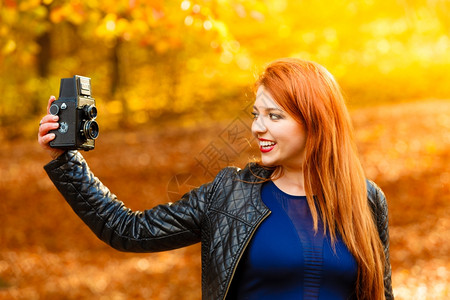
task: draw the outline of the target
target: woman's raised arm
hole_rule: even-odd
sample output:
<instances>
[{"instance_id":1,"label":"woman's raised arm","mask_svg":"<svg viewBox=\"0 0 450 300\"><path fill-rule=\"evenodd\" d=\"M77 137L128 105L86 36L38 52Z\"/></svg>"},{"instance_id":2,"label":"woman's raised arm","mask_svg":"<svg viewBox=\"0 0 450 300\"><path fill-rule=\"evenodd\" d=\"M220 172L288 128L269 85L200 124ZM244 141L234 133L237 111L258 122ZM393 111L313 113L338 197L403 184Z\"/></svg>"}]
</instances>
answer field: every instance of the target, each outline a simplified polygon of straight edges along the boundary
<instances>
[{"instance_id":1,"label":"woman's raised arm","mask_svg":"<svg viewBox=\"0 0 450 300\"><path fill-rule=\"evenodd\" d=\"M208 199L211 195L212 184L206 184L189 192L176 202L157 206L151 209L143 211L133 211L125 206L115 195L94 176L81 154L77 151L68 151L51 162L44 167L50 178L78 216L82 219L99 238L111 246L121 251L140 252L152 252L169 250L197 243L201 241L200 230L201 222L207 205Z\"/></svg>"}]
</instances>

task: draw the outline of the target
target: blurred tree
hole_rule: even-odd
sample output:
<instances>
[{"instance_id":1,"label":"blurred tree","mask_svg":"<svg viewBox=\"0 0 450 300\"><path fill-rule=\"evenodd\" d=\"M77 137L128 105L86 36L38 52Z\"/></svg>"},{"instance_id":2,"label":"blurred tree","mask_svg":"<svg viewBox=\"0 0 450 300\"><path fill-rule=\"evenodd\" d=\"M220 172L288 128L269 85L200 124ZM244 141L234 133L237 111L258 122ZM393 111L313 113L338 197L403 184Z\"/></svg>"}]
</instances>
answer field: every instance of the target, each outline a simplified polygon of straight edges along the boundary
<instances>
[{"instance_id":1,"label":"blurred tree","mask_svg":"<svg viewBox=\"0 0 450 300\"><path fill-rule=\"evenodd\" d=\"M95 96L101 106L104 126L131 125L154 121L164 115L168 119L178 119L181 115L202 119L220 118L235 109L244 107L245 96L241 90L252 82L252 76L263 63L284 56L294 56L318 61L329 69L343 86L353 104L371 103L421 97L447 97L450 89L445 83L449 78L450 54L449 24L448 17L450 2L443 0L430 1L346 0L335 1L241 0L117 0L82 1L78 0L5 0L0 5L0 58L2 77L0 88L3 98L0 104L0 122L3 127L13 126L17 135L30 131L48 96L58 90L59 78L80 74L92 77ZM220 110L215 109L209 114L203 113L218 104L222 105Z\"/></svg>"}]
</instances>

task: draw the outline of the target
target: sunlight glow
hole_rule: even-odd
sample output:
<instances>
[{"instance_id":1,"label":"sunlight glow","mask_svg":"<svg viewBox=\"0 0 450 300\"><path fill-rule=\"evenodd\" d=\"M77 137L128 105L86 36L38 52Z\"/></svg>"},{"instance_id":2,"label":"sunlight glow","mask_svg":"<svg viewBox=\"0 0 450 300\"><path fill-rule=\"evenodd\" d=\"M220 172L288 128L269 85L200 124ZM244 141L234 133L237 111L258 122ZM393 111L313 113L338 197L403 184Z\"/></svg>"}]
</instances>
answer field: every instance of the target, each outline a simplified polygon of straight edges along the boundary
<instances>
[{"instance_id":1,"label":"sunlight glow","mask_svg":"<svg viewBox=\"0 0 450 300\"><path fill-rule=\"evenodd\" d=\"M184 24L187 26L191 26L193 24L194 20L195 19L191 16L186 16L185 21L184 19Z\"/></svg>"},{"instance_id":2,"label":"sunlight glow","mask_svg":"<svg viewBox=\"0 0 450 300\"><path fill-rule=\"evenodd\" d=\"M185 0L185 2L184 0L181 4L181 8L184 12L185 11L189 9L191 4L190 1Z\"/></svg>"},{"instance_id":3,"label":"sunlight glow","mask_svg":"<svg viewBox=\"0 0 450 300\"><path fill-rule=\"evenodd\" d=\"M213 25L211 21L207 20L203 22L203 26L206 31L207 29L207 31L212 29Z\"/></svg>"},{"instance_id":4,"label":"sunlight glow","mask_svg":"<svg viewBox=\"0 0 450 300\"><path fill-rule=\"evenodd\" d=\"M232 62L233 60L233 55L232 53L228 51L223 51L225 52L222 52L220 59L220 61L226 64L228 64Z\"/></svg>"},{"instance_id":5,"label":"sunlight glow","mask_svg":"<svg viewBox=\"0 0 450 300\"><path fill-rule=\"evenodd\" d=\"M195 4L192 9L193 12L195 13L199 13L201 9L200 5L196 4Z\"/></svg>"},{"instance_id":6,"label":"sunlight glow","mask_svg":"<svg viewBox=\"0 0 450 300\"><path fill-rule=\"evenodd\" d=\"M113 31L115 30L116 26L116 24L114 20L108 20L106 23L106 28L107 30L112 32Z\"/></svg>"}]
</instances>

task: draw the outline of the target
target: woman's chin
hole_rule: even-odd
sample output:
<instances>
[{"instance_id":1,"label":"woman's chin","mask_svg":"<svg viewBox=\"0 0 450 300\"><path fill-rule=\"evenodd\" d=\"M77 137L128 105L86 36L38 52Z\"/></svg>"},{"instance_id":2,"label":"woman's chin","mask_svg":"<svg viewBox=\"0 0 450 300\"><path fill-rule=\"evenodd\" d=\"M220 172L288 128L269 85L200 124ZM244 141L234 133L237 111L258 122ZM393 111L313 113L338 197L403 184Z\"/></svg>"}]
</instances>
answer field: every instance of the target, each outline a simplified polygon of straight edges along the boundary
<instances>
[{"instance_id":1,"label":"woman's chin","mask_svg":"<svg viewBox=\"0 0 450 300\"><path fill-rule=\"evenodd\" d=\"M274 160L270 160L262 158L261 158L260 163L261 161L261 164L267 167L275 167L277 166L276 162L272 161Z\"/></svg>"}]
</instances>

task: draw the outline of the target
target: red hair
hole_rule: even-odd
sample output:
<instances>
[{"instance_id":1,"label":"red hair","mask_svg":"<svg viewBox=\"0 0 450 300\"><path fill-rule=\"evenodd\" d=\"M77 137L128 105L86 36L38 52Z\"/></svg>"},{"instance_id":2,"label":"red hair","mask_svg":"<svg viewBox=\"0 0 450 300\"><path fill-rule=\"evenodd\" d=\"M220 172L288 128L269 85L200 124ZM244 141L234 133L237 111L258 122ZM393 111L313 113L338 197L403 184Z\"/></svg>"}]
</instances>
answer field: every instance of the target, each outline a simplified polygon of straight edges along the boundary
<instances>
[{"instance_id":1,"label":"red hair","mask_svg":"<svg viewBox=\"0 0 450 300\"><path fill-rule=\"evenodd\" d=\"M281 107L305 128L307 134L306 151L303 167L306 194L314 222L314 229L318 231L318 219L319 213L324 225L324 230L329 232L332 242L336 242L336 236L338 232L358 263L357 287L356 292L358 299L385 299L383 278L384 262L384 252L368 202L364 172L358 157L350 117L340 88L332 75L323 67L317 63L297 59L289 58L275 61L269 64L256 82L256 87L263 86Z\"/></svg>"}]
</instances>

